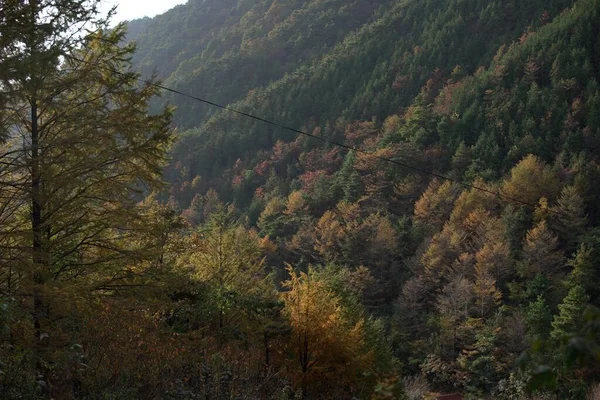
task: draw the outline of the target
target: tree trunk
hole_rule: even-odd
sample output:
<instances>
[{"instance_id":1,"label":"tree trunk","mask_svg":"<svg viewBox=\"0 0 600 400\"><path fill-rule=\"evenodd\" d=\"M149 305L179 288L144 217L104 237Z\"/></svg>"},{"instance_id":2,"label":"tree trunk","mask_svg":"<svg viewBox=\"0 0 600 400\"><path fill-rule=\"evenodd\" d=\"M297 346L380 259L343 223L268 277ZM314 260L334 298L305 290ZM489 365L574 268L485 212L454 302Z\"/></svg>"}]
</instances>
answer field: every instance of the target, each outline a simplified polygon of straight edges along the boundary
<instances>
[{"instance_id":1,"label":"tree trunk","mask_svg":"<svg viewBox=\"0 0 600 400\"><path fill-rule=\"evenodd\" d=\"M265 329L264 336L264 341L265 361L265 367L268 368L269 368L270 364L270 355L269 340L269 336L267 331Z\"/></svg>"},{"instance_id":2,"label":"tree trunk","mask_svg":"<svg viewBox=\"0 0 600 400\"><path fill-rule=\"evenodd\" d=\"M44 394L48 394L49 384L47 374L47 369L44 363L46 345L48 341L48 333L44 332L43 321L47 318L48 310L48 306L43 297L42 289L46 279L44 248L43 241L42 206L40 190L41 189L38 116L37 99L34 95L30 102L31 108L31 211L32 237L33 289L33 300L34 304L33 313L34 335L34 345L36 361L36 366L40 377L46 386L41 389Z\"/></svg>"}]
</instances>

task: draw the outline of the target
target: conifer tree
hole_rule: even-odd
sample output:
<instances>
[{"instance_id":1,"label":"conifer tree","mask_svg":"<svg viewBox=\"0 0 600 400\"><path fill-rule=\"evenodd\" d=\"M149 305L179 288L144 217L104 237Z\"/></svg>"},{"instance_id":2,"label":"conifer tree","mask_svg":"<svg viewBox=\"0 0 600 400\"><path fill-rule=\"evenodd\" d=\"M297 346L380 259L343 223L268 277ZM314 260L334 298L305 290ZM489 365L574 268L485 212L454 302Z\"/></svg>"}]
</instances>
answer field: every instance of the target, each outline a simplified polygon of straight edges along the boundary
<instances>
[{"instance_id":1,"label":"conifer tree","mask_svg":"<svg viewBox=\"0 0 600 400\"><path fill-rule=\"evenodd\" d=\"M582 328L584 321L583 312L589 298L582 286L578 285L570 289L567 295L559 306L559 314L555 316L552 322L552 328L551 337L555 340L561 340L572 334L576 334Z\"/></svg>"},{"instance_id":2,"label":"conifer tree","mask_svg":"<svg viewBox=\"0 0 600 400\"><path fill-rule=\"evenodd\" d=\"M556 206L552 209L556 212L550 214L551 220L550 222L559 237L569 250L575 249L577 242L587 223L587 217L585 211L585 204L583 198L577 191L576 186L565 186L562 191L559 197Z\"/></svg>"},{"instance_id":3,"label":"conifer tree","mask_svg":"<svg viewBox=\"0 0 600 400\"><path fill-rule=\"evenodd\" d=\"M455 153L452 158L452 176L456 179L460 181L462 177L468 168L469 164L471 163L472 157L471 150L467 147L463 141L458 146Z\"/></svg>"},{"instance_id":4,"label":"conifer tree","mask_svg":"<svg viewBox=\"0 0 600 400\"><path fill-rule=\"evenodd\" d=\"M530 336L534 337L539 336L545 338L548 336L552 315L550 310L542 296L538 296L537 300L529 304L526 310L525 316Z\"/></svg>"},{"instance_id":5,"label":"conifer tree","mask_svg":"<svg viewBox=\"0 0 600 400\"><path fill-rule=\"evenodd\" d=\"M267 297L271 288L264 269L265 258L261 249L259 237L255 231L248 231L241 226L235 225L233 210L220 206L211 216L207 224L201 227L198 235L190 249L189 256L179 261L186 262L193 266L193 274L195 279L209 286L212 291L212 300L217 309L217 317L215 321L207 321L219 330L225 328L242 313L242 305L254 298Z\"/></svg>"},{"instance_id":6,"label":"conifer tree","mask_svg":"<svg viewBox=\"0 0 600 400\"><path fill-rule=\"evenodd\" d=\"M539 273L547 274L550 278L556 276L565 265L565 259L558 245L558 238L549 230L545 221L542 221L527 232L523 249L524 262L520 272L525 276L532 277Z\"/></svg>"},{"instance_id":7,"label":"conifer tree","mask_svg":"<svg viewBox=\"0 0 600 400\"><path fill-rule=\"evenodd\" d=\"M583 244L581 244L571 260L569 260L568 265L573 268L567 278L566 282L569 287L580 285L586 289L586 291L593 291L597 290L597 286L598 280L594 268L594 262L592 248Z\"/></svg>"},{"instance_id":8,"label":"conifer tree","mask_svg":"<svg viewBox=\"0 0 600 400\"><path fill-rule=\"evenodd\" d=\"M151 83L139 84L139 74L132 72L130 61L134 45L119 46L125 34L122 24L108 33L108 20L99 17L98 0L10 0L3 3L0 25L2 46L0 50L0 88L11 95L3 98L5 135L0 156L1 161L0 238L4 245L0 254L2 274L9 277L3 286L31 301L33 328L33 342L39 370L47 384L48 345L57 339L52 303L60 297L64 300L78 291L82 293L114 291L125 287L143 271L130 267L144 257L144 251L133 239L152 226L146 222L149 215L138 203L145 191L160 188L162 184L161 170L165 162L165 152L172 139L170 110L149 116L149 102L158 92Z\"/></svg>"},{"instance_id":9,"label":"conifer tree","mask_svg":"<svg viewBox=\"0 0 600 400\"><path fill-rule=\"evenodd\" d=\"M362 190L362 185L360 175L357 171L352 171L350 175L345 183L343 187L344 195L343 201L350 202L354 202L358 200Z\"/></svg>"},{"instance_id":10,"label":"conifer tree","mask_svg":"<svg viewBox=\"0 0 600 400\"><path fill-rule=\"evenodd\" d=\"M301 387L303 398L306 398L311 387L319 387L323 394L328 390L326 383L333 379L338 383L357 391L360 374L368 372L373 362L372 355L365 346L365 322L363 318L358 318L356 323L351 322L346 316L339 297L332 293L312 269L305 273L296 274L289 266L290 278L283 284L288 290L281 295L285 305L284 312L292 328L292 334L290 338L290 350L293 355L293 362L290 371L297 384Z\"/></svg>"}]
</instances>

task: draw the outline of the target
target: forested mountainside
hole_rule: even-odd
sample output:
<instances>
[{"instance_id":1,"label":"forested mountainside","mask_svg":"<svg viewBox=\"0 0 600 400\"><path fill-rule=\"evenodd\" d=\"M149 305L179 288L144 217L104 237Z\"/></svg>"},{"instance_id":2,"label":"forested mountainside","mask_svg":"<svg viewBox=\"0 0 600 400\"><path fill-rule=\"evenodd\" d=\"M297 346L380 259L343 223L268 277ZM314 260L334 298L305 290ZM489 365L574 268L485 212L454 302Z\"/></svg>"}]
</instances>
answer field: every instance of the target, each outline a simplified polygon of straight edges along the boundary
<instances>
[{"instance_id":1,"label":"forested mountainside","mask_svg":"<svg viewBox=\"0 0 600 400\"><path fill-rule=\"evenodd\" d=\"M168 173L171 195L192 225L202 224L216 202L232 203L246 222L278 249L268 257L268 265L282 278L285 262L301 269L317 265L369 274L373 280L361 290L362 302L371 315L382 318L393 356L405 373L425 375L437 388L485 393L515 384L514 361L538 335L559 338L560 322L569 302L577 301L577 315L587 301L594 302L598 293L593 284L575 283L579 268L597 269L598 181L600 41L598 1L355 1L324 1L192 2L145 23L139 34L138 64L145 68L151 65L166 77L166 85L368 152L352 152L176 96L165 97L178 107L174 119L181 129ZM382 161L381 156L453 179L447 181ZM214 17L194 30L177 28L210 14ZM489 192L461 186L468 183ZM176 55L165 60L158 52Z\"/></svg>"},{"instance_id":2,"label":"forested mountainside","mask_svg":"<svg viewBox=\"0 0 600 400\"><path fill-rule=\"evenodd\" d=\"M191 0L159 16L129 22L126 31L99 22L89 37L70 36L70 28L97 15L89 6L98 0L12 2L0 14L0 136L2 140L0 172L0 398L162 399L433 399L442 393L457 393L469 399L600 399L600 0ZM156 98L158 87L137 78L157 75L163 86L293 128L285 129L170 92Z\"/></svg>"}]
</instances>

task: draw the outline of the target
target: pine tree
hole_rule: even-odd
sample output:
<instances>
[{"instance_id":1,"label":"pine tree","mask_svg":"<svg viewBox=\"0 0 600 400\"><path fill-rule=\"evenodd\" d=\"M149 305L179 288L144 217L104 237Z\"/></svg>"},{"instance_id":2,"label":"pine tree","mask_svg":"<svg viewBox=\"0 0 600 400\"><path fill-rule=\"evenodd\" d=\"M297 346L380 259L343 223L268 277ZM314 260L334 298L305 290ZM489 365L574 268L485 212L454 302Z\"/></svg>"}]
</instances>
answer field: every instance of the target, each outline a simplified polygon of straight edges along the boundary
<instances>
[{"instance_id":1,"label":"pine tree","mask_svg":"<svg viewBox=\"0 0 600 400\"><path fill-rule=\"evenodd\" d=\"M525 314L525 318L530 336L534 337L538 336L543 338L547 337L550 330L550 326L552 319L552 314L546 302L542 296L538 296L537 300L528 304Z\"/></svg>"},{"instance_id":2,"label":"pine tree","mask_svg":"<svg viewBox=\"0 0 600 400\"><path fill-rule=\"evenodd\" d=\"M567 283L571 288L578 285L584 287L588 292L597 290L597 277L594 268L594 262L592 249L584 244L581 244L574 256L568 263L569 266L573 268L567 278Z\"/></svg>"},{"instance_id":3,"label":"pine tree","mask_svg":"<svg viewBox=\"0 0 600 400\"><path fill-rule=\"evenodd\" d=\"M559 314L555 316L552 322L552 328L551 337L555 340L561 340L572 334L578 333L578 331L582 328L584 320L583 317L583 312L586 305L590 298L589 297L582 286L578 285L570 289L568 294L563 300L562 304L558 305Z\"/></svg>"},{"instance_id":4,"label":"pine tree","mask_svg":"<svg viewBox=\"0 0 600 400\"><path fill-rule=\"evenodd\" d=\"M467 170L472 160L471 150L467 147L463 141L459 145L455 153L452 158L452 174L454 178L460 181L462 177Z\"/></svg>"},{"instance_id":5,"label":"pine tree","mask_svg":"<svg viewBox=\"0 0 600 400\"><path fill-rule=\"evenodd\" d=\"M350 175L344 184L343 189L344 194L343 201L350 202L354 202L358 200L362 191L362 184L360 174L355 170L350 173Z\"/></svg>"},{"instance_id":6,"label":"pine tree","mask_svg":"<svg viewBox=\"0 0 600 400\"><path fill-rule=\"evenodd\" d=\"M355 168L356 160L356 155L354 151L350 151L345 157L342 166L335 176L333 188L334 195L339 198L342 197L344 201L353 202L357 200L359 195L360 195L362 184L360 180L360 176ZM353 200L346 200L347 197Z\"/></svg>"},{"instance_id":7,"label":"pine tree","mask_svg":"<svg viewBox=\"0 0 600 400\"><path fill-rule=\"evenodd\" d=\"M585 204L583 198L578 192L576 186L565 186L562 191L556 206L552 209L556 212L550 214L551 219L550 224L558 234L559 237L569 250L575 250L579 238L583 232L587 223L587 216L585 212Z\"/></svg>"}]
</instances>

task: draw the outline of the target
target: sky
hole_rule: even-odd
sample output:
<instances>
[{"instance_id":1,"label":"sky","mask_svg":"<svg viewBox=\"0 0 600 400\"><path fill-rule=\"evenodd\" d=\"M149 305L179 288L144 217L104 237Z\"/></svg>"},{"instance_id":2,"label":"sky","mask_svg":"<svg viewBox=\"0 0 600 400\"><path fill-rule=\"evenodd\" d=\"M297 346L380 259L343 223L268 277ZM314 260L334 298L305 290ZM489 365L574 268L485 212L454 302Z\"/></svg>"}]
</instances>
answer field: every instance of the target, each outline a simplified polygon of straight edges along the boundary
<instances>
[{"instance_id":1,"label":"sky","mask_svg":"<svg viewBox=\"0 0 600 400\"><path fill-rule=\"evenodd\" d=\"M101 6L102 11L107 12L112 6L117 5L117 13L113 19L112 23L115 24L122 21L145 17L146 16L151 17L160 14L177 5L187 2L187 0L102 0Z\"/></svg>"}]
</instances>

